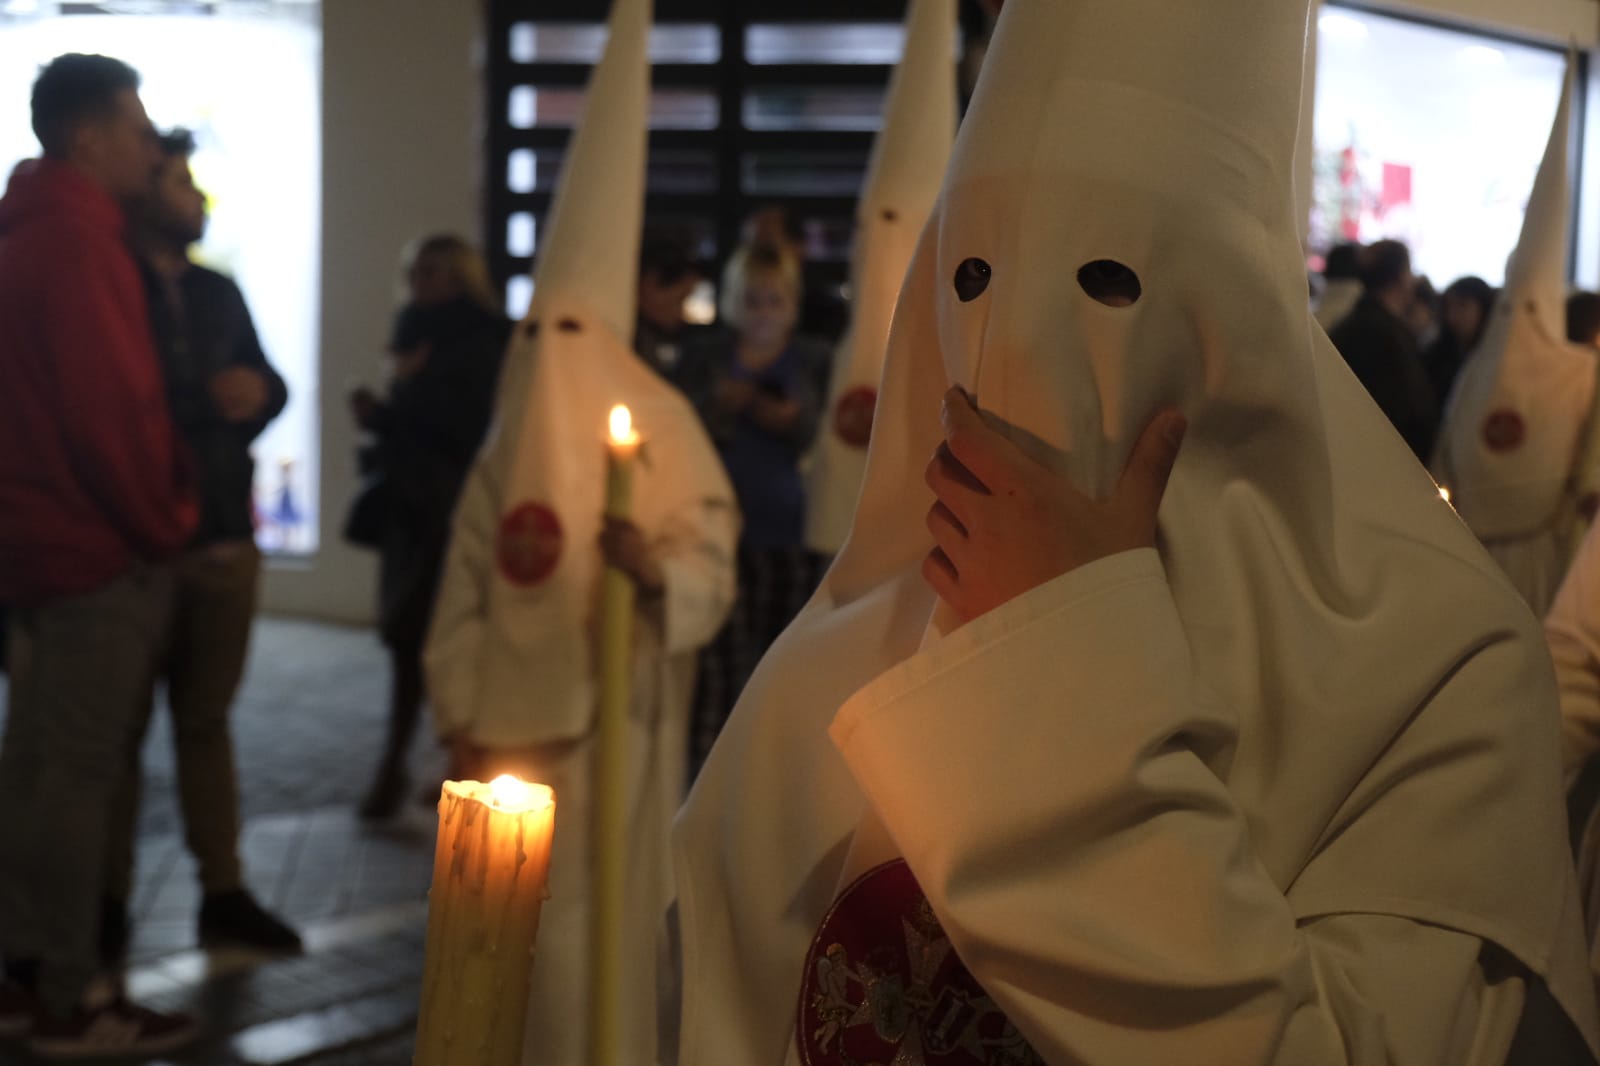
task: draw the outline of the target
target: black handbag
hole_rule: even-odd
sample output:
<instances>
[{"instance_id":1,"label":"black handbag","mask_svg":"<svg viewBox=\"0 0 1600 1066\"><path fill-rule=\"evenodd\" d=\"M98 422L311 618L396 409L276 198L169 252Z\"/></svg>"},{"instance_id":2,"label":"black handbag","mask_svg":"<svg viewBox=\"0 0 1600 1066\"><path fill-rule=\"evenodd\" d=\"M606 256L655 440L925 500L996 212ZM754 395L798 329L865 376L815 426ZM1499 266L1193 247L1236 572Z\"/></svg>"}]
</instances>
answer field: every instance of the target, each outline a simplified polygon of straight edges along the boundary
<instances>
[{"instance_id":1,"label":"black handbag","mask_svg":"<svg viewBox=\"0 0 1600 1066\"><path fill-rule=\"evenodd\" d=\"M346 515L342 531L343 538L354 546L377 550L381 545L391 512L391 493L387 478L380 472L364 478L351 502Z\"/></svg>"}]
</instances>

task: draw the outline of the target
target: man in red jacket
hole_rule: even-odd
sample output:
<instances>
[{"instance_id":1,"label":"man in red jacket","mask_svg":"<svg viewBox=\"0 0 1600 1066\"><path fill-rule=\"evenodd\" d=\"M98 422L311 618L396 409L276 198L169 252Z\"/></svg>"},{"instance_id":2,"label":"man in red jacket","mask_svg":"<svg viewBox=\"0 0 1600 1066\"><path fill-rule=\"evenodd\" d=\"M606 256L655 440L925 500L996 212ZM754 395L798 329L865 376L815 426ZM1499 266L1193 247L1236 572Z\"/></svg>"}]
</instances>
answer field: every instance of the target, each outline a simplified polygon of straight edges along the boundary
<instances>
[{"instance_id":1,"label":"man in red jacket","mask_svg":"<svg viewBox=\"0 0 1600 1066\"><path fill-rule=\"evenodd\" d=\"M150 193L161 160L158 139L138 96L138 74L120 61L101 56L65 55L46 66L33 87L32 116L44 158L19 165L0 204L0 600L11 605L10 690L0 767L0 905L0 948L9 981L0 986L0 1032L28 1036L34 1053L61 1058L98 1054L149 1055L184 1043L195 1034L192 1020L145 1011L124 1000L117 982L98 972L97 933L114 788L132 750L170 605L172 574L162 562L190 540L198 509L174 433L138 270L125 244L125 209Z\"/></svg>"}]
</instances>

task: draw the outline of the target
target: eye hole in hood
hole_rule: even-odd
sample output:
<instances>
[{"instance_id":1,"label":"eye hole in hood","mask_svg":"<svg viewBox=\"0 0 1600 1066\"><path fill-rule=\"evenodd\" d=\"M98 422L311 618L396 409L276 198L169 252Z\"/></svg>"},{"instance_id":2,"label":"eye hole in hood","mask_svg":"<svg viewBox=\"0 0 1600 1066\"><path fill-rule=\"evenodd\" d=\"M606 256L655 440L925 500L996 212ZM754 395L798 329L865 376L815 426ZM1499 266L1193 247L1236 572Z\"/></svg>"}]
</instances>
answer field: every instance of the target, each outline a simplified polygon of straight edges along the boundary
<instances>
[{"instance_id":1,"label":"eye hole in hood","mask_svg":"<svg viewBox=\"0 0 1600 1066\"><path fill-rule=\"evenodd\" d=\"M1142 285L1136 273L1125 265L1111 260L1097 260L1087 264L1078 271L1078 281L1084 292L1099 303L1115 308L1125 308L1137 303L1142 295Z\"/></svg>"},{"instance_id":2,"label":"eye hole in hood","mask_svg":"<svg viewBox=\"0 0 1600 1066\"><path fill-rule=\"evenodd\" d=\"M992 269L988 263L978 258L968 258L958 266L953 284L958 298L963 302L971 302L983 294L989 286L992 276Z\"/></svg>"}]
</instances>

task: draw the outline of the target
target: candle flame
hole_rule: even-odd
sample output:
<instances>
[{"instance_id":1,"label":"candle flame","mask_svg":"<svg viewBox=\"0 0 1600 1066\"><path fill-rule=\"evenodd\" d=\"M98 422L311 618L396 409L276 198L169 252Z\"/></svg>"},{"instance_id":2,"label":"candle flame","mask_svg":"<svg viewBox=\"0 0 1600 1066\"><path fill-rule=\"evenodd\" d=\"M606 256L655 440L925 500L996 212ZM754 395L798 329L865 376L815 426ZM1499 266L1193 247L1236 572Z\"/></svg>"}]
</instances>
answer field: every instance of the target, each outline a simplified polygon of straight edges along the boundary
<instances>
[{"instance_id":1,"label":"candle flame","mask_svg":"<svg viewBox=\"0 0 1600 1066\"><path fill-rule=\"evenodd\" d=\"M625 405L619 404L612 408L609 417L609 424L611 439L613 443L621 445L632 444L638 442L638 435L634 427L631 412Z\"/></svg>"},{"instance_id":2,"label":"candle flame","mask_svg":"<svg viewBox=\"0 0 1600 1066\"><path fill-rule=\"evenodd\" d=\"M1438 488L1439 495L1442 500L1448 504L1452 504L1452 493L1448 487L1440 485Z\"/></svg>"},{"instance_id":3,"label":"candle flame","mask_svg":"<svg viewBox=\"0 0 1600 1066\"><path fill-rule=\"evenodd\" d=\"M512 813L520 813L532 809L536 804L536 793L532 787L515 776L503 773L489 784L492 804L495 809Z\"/></svg>"}]
</instances>

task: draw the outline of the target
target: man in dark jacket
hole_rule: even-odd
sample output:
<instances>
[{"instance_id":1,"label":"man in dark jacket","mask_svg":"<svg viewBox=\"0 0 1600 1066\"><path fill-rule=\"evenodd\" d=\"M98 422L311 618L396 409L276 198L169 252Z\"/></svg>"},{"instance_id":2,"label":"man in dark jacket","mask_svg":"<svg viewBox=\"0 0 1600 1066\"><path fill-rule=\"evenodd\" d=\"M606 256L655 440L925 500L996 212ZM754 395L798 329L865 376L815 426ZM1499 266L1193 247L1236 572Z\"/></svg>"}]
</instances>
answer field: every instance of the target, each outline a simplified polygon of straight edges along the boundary
<instances>
[{"instance_id":1,"label":"man in dark jacket","mask_svg":"<svg viewBox=\"0 0 1600 1066\"><path fill-rule=\"evenodd\" d=\"M203 893L198 925L201 942L290 952L301 947L295 932L263 909L245 888L238 850L238 792L228 715L246 664L261 560L253 539L251 443L287 404L286 384L268 363L240 290L228 277L190 262L189 249L203 237L207 223L206 197L195 185L189 163L194 139L184 130L162 138L164 161L152 196L135 214L133 241L143 269L153 330L164 371L172 415L194 461L201 507L197 534L176 563L175 599L164 672L173 725L178 783L188 846L196 858ZM136 748L130 761L111 850L101 932L102 949L107 958L120 958L127 944L140 767Z\"/></svg>"},{"instance_id":2,"label":"man in dark jacket","mask_svg":"<svg viewBox=\"0 0 1600 1066\"><path fill-rule=\"evenodd\" d=\"M96 944L115 789L133 751L170 606L171 569L163 564L193 536L198 510L173 429L137 266L124 243L125 208L149 194L161 159L157 137L137 94L138 75L125 64L102 56L67 55L45 67L33 88L32 119L45 156L17 167L0 207L0 599L11 608L11 683L0 765L0 941L8 981L0 985L0 1032L27 1036L34 1053L56 1057L157 1054L188 1041L196 1031L191 1019L145 1011L123 1000L118 983L100 976Z\"/></svg>"},{"instance_id":3,"label":"man in dark jacket","mask_svg":"<svg viewBox=\"0 0 1600 1066\"><path fill-rule=\"evenodd\" d=\"M1407 323L1416 293L1416 279L1412 273L1409 251L1398 241L1381 241L1364 250L1362 276L1365 292L1355 309L1332 330L1329 336L1359 380L1419 459L1428 462L1440 425L1440 406L1423 364L1419 341Z\"/></svg>"}]
</instances>

